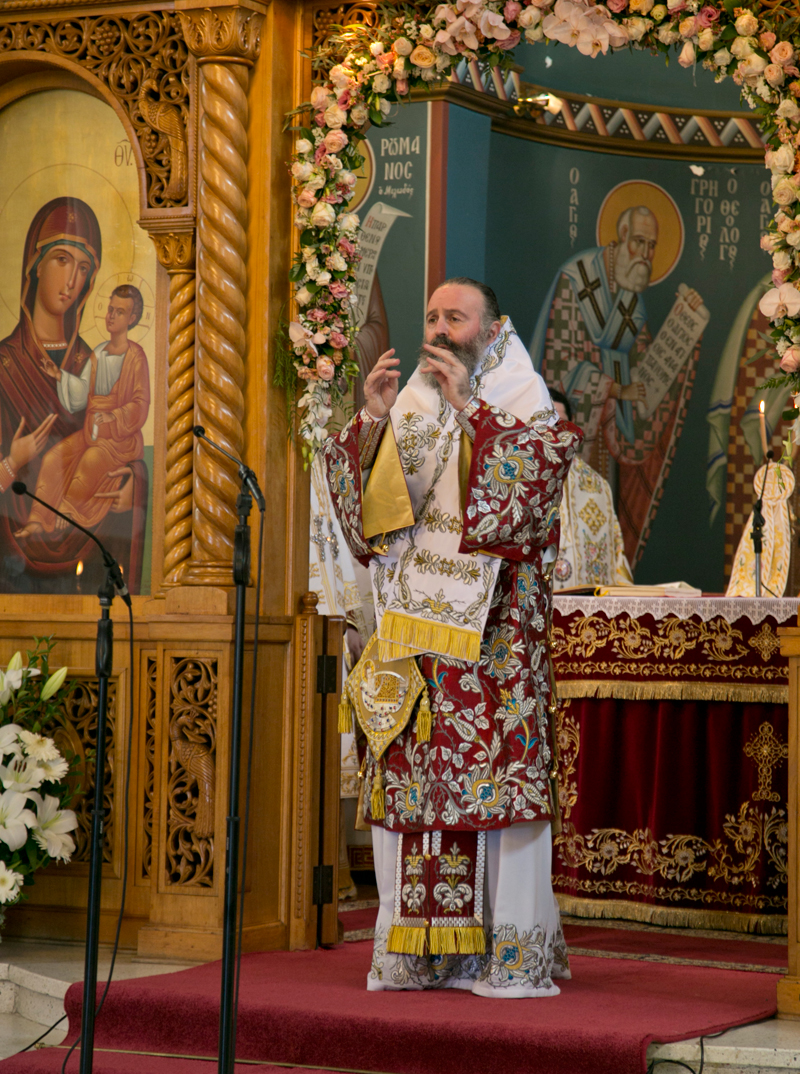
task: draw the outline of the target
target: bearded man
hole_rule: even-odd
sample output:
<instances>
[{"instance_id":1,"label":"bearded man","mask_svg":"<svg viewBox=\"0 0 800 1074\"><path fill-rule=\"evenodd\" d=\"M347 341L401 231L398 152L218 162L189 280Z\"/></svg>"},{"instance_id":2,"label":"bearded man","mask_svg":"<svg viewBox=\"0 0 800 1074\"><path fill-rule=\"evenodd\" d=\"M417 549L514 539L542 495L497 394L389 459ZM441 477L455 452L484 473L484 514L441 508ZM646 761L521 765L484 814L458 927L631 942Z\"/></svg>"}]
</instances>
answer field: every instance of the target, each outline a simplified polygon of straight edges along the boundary
<instances>
[{"instance_id":1,"label":"bearded man","mask_svg":"<svg viewBox=\"0 0 800 1074\"><path fill-rule=\"evenodd\" d=\"M551 741L552 683L547 641L552 595L549 575L558 547L558 507L569 464L581 441L580 431L556 418L545 385L489 287L464 277L440 285L429 301L419 366L398 395L399 363L391 350L382 355L364 384L365 406L323 449L328 483L344 536L354 556L370 567L378 628L347 684L346 694L368 743L362 764L365 819L371 823L380 902L368 989L463 988L483 996L524 997L557 995L553 977L569 977L567 955L551 885L551 820L556 816Z\"/></svg>"},{"instance_id":2,"label":"bearded man","mask_svg":"<svg viewBox=\"0 0 800 1074\"><path fill-rule=\"evenodd\" d=\"M649 285L659 236L658 218L646 205L625 209L617 219L617 241L575 254L560 267L542 305L530 348L534 368L566 395L584 436L581 458L610 481L616 497L627 559L635 567L643 551L677 444L690 395L699 348L699 342L651 417L641 418L635 404L646 401L645 385L636 379L636 365L651 344L643 295ZM685 299L694 310L703 302L695 290L687 289Z\"/></svg>"}]
</instances>

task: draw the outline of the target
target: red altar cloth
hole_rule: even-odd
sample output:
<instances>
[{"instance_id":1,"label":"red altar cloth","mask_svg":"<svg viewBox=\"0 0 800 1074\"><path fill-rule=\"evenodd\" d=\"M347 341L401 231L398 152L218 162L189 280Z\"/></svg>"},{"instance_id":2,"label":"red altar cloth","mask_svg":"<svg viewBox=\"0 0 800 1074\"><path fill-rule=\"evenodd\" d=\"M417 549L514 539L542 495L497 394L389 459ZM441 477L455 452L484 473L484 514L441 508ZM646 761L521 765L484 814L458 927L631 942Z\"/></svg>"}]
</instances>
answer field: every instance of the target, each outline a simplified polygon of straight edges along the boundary
<instances>
[{"instance_id":1,"label":"red altar cloth","mask_svg":"<svg viewBox=\"0 0 800 1074\"><path fill-rule=\"evenodd\" d=\"M798 600L555 597L552 650L561 706L558 719L559 773L563 830L554 840L554 886L564 910L584 916L625 917L665 924L771 932L785 932L786 894L788 669L780 654L776 628L796 622Z\"/></svg>"}]
</instances>

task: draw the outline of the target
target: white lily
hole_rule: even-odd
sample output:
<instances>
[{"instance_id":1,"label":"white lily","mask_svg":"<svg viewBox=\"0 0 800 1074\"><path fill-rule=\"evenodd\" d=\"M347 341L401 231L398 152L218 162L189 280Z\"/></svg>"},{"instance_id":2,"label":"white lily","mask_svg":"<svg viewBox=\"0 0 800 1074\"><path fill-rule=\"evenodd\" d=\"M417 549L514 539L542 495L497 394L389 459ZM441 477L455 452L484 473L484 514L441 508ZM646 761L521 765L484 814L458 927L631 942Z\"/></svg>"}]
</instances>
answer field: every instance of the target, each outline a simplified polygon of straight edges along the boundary
<instances>
[{"instance_id":1,"label":"white lily","mask_svg":"<svg viewBox=\"0 0 800 1074\"><path fill-rule=\"evenodd\" d=\"M19 896L20 888L24 878L21 874L9 869L4 862L0 861L0 903L5 904L13 901Z\"/></svg>"},{"instance_id":2,"label":"white lily","mask_svg":"<svg viewBox=\"0 0 800 1074\"><path fill-rule=\"evenodd\" d=\"M15 851L24 845L28 837L28 829L36 825L36 818L32 811L26 808L27 796L15 791L9 790L0 795L0 840L8 846L10 850Z\"/></svg>"},{"instance_id":3,"label":"white lily","mask_svg":"<svg viewBox=\"0 0 800 1074\"><path fill-rule=\"evenodd\" d=\"M35 758L18 756L11 759L9 764L0 766L0 781L5 789L25 793L39 787L44 780L44 773Z\"/></svg>"},{"instance_id":4,"label":"white lily","mask_svg":"<svg viewBox=\"0 0 800 1074\"><path fill-rule=\"evenodd\" d=\"M22 729L19 725L12 723L0 727L0 761L7 754L11 753L15 756L19 756L21 752L21 745L19 741L19 734Z\"/></svg>"},{"instance_id":5,"label":"white lily","mask_svg":"<svg viewBox=\"0 0 800 1074\"><path fill-rule=\"evenodd\" d=\"M75 849L75 842L68 833L76 828L78 824L76 814L70 809L60 810L57 797L47 795L43 797L34 791L28 796L36 803L36 824L31 830L38 845L53 858L68 861Z\"/></svg>"},{"instance_id":6,"label":"white lily","mask_svg":"<svg viewBox=\"0 0 800 1074\"><path fill-rule=\"evenodd\" d=\"M41 692L40 697L42 701L47 700L60 689L64 682L68 671L67 666L62 666L60 669L49 676Z\"/></svg>"},{"instance_id":7,"label":"white lily","mask_svg":"<svg viewBox=\"0 0 800 1074\"><path fill-rule=\"evenodd\" d=\"M23 679L27 676L31 677L41 674L38 668L25 668L11 665L19 654L15 654L4 673L0 670L0 706L7 704L11 697L14 691L18 690L22 684Z\"/></svg>"}]
</instances>

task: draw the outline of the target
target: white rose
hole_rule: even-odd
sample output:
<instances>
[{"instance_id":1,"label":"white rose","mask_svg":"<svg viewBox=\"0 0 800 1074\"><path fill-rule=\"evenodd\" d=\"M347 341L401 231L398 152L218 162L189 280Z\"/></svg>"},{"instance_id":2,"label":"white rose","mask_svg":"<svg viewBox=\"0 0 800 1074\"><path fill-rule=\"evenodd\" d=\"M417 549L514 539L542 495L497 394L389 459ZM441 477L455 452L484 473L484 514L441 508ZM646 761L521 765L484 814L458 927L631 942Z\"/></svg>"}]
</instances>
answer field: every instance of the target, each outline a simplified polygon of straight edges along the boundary
<instances>
[{"instance_id":1,"label":"white rose","mask_svg":"<svg viewBox=\"0 0 800 1074\"><path fill-rule=\"evenodd\" d=\"M310 219L312 226L322 228L327 228L333 225L336 220L336 212L332 205L326 202L318 202L312 210Z\"/></svg>"},{"instance_id":2,"label":"white rose","mask_svg":"<svg viewBox=\"0 0 800 1074\"><path fill-rule=\"evenodd\" d=\"M296 301L301 306L305 306L312 300L313 296L306 286L304 286L298 290L296 294Z\"/></svg>"},{"instance_id":3,"label":"white rose","mask_svg":"<svg viewBox=\"0 0 800 1074\"><path fill-rule=\"evenodd\" d=\"M343 271L347 269L347 264L341 253L336 252L327 257L326 262L326 267L332 271Z\"/></svg>"},{"instance_id":4,"label":"white rose","mask_svg":"<svg viewBox=\"0 0 800 1074\"><path fill-rule=\"evenodd\" d=\"M794 171L795 153L794 148L789 144L782 144L778 150L772 151L768 150L766 154L766 164L773 173L786 174Z\"/></svg>"},{"instance_id":5,"label":"white rose","mask_svg":"<svg viewBox=\"0 0 800 1074\"><path fill-rule=\"evenodd\" d=\"M370 52L373 57L377 57L383 54L384 50L383 44L379 42L373 42L370 46Z\"/></svg>"},{"instance_id":6,"label":"white rose","mask_svg":"<svg viewBox=\"0 0 800 1074\"><path fill-rule=\"evenodd\" d=\"M300 229L304 229L308 225L310 214L308 210L304 209L300 209L295 213L294 220L295 226Z\"/></svg>"},{"instance_id":7,"label":"white rose","mask_svg":"<svg viewBox=\"0 0 800 1074\"><path fill-rule=\"evenodd\" d=\"M424 40L429 41L435 36L435 30L428 24L422 24L419 28L420 37Z\"/></svg>"},{"instance_id":8,"label":"white rose","mask_svg":"<svg viewBox=\"0 0 800 1074\"><path fill-rule=\"evenodd\" d=\"M773 266L776 270L781 271L787 270L791 267L793 260L790 254L785 250L777 250L772 254Z\"/></svg>"},{"instance_id":9,"label":"white rose","mask_svg":"<svg viewBox=\"0 0 800 1074\"><path fill-rule=\"evenodd\" d=\"M296 142L296 152L300 154L306 154L312 152L314 146L308 139L302 138Z\"/></svg>"},{"instance_id":10,"label":"white rose","mask_svg":"<svg viewBox=\"0 0 800 1074\"><path fill-rule=\"evenodd\" d=\"M368 110L366 106L362 104L358 104L351 109L350 117L352 122L356 127L360 127L364 125L368 118Z\"/></svg>"},{"instance_id":11,"label":"white rose","mask_svg":"<svg viewBox=\"0 0 800 1074\"><path fill-rule=\"evenodd\" d=\"M338 224L340 231L356 231L360 225L360 218L357 213L351 212L343 214L339 219Z\"/></svg>"},{"instance_id":12,"label":"white rose","mask_svg":"<svg viewBox=\"0 0 800 1074\"><path fill-rule=\"evenodd\" d=\"M308 276L313 280L315 280L319 273L320 269L319 263L317 257L315 256L309 259L305 262L305 269Z\"/></svg>"},{"instance_id":13,"label":"white rose","mask_svg":"<svg viewBox=\"0 0 800 1074\"><path fill-rule=\"evenodd\" d=\"M348 170L344 169L340 171L337 177L337 183L352 187L356 185L357 181L356 175Z\"/></svg>"},{"instance_id":14,"label":"white rose","mask_svg":"<svg viewBox=\"0 0 800 1074\"><path fill-rule=\"evenodd\" d=\"M671 30L668 24L660 26L657 32L657 37L660 42L667 45L672 45L681 39L681 35L676 31Z\"/></svg>"},{"instance_id":15,"label":"white rose","mask_svg":"<svg viewBox=\"0 0 800 1074\"><path fill-rule=\"evenodd\" d=\"M797 121L800 116L800 109L792 98L787 98L782 101L778 107L777 112L778 117L786 119L790 121Z\"/></svg>"},{"instance_id":16,"label":"white rose","mask_svg":"<svg viewBox=\"0 0 800 1074\"><path fill-rule=\"evenodd\" d=\"M800 229L789 232L786 236L786 243L795 250L800 249Z\"/></svg>"},{"instance_id":17,"label":"white rose","mask_svg":"<svg viewBox=\"0 0 800 1074\"><path fill-rule=\"evenodd\" d=\"M544 33L540 23L525 30L524 36L526 41L529 43L535 43L542 40Z\"/></svg>"},{"instance_id":18,"label":"white rose","mask_svg":"<svg viewBox=\"0 0 800 1074\"><path fill-rule=\"evenodd\" d=\"M752 44L748 38L740 36L734 39L730 47L731 54L739 59L743 59L753 54Z\"/></svg>"},{"instance_id":19,"label":"white rose","mask_svg":"<svg viewBox=\"0 0 800 1074\"><path fill-rule=\"evenodd\" d=\"M752 36L758 31L758 20L751 12L746 12L738 17L735 21L735 28L738 35L745 36Z\"/></svg>"},{"instance_id":20,"label":"white rose","mask_svg":"<svg viewBox=\"0 0 800 1074\"><path fill-rule=\"evenodd\" d=\"M652 21L638 16L625 19L623 23L628 31L630 39L637 43L653 25Z\"/></svg>"},{"instance_id":21,"label":"white rose","mask_svg":"<svg viewBox=\"0 0 800 1074\"><path fill-rule=\"evenodd\" d=\"M337 104L331 104L325 111L324 116L327 127L331 129L340 129L347 120L347 112Z\"/></svg>"},{"instance_id":22,"label":"white rose","mask_svg":"<svg viewBox=\"0 0 800 1074\"><path fill-rule=\"evenodd\" d=\"M715 52L714 55L713 60L717 67L727 67L730 63L732 58L730 53L725 47Z\"/></svg>"},{"instance_id":23,"label":"white rose","mask_svg":"<svg viewBox=\"0 0 800 1074\"><path fill-rule=\"evenodd\" d=\"M297 161L292 165L291 174L300 182L307 182L314 174L314 165L308 161Z\"/></svg>"},{"instance_id":24,"label":"white rose","mask_svg":"<svg viewBox=\"0 0 800 1074\"><path fill-rule=\"evenodd\" d=\"M321 271L317 277L316 281L320 286L324 286L330 283L332 277L329 271Z\"/></svg>"},{"instance_id":25,"label":"white rose","mask_svg":"<svg viewBox=\"0 0 800 1074\"><path fill-rule=\"evenodd\" d=\"M391 111L391 103L384 97L380 97L380 110L383 115L388 115Z\"/></svg>"},{"instance_id":26,"label":"white rose","mask_svg":"<svg viewBox=\"0 0 800 1074\"><path fill-rule=\"evenodd\" d=\"M399 37L394 43L394 49L397 54L402 56L406 56L410 55L414 47L413 43L404 37Z\"/></svg>"},{"instance_id":27,"label":"white rose","mask_svg":"<svg viewBox=\"0 0 800 1074\"><path fill-rule=\"evenodd\" d=\"M312 174L305 184L306 189L312 191L316 191L323 188L327 182L325 175L319 170L321 169L315 167Z\"/></svg>"},{"instance_id":28,"label":"white rose","mask_svg":"<svg viewBox=\"0 0 800 1074\"><path fill-rule=\"evenodd\" d=\"M766 59L754 53L741 60L739 67L739 71L744 78L756 78L761 75L768 64Z\"/></svg>"},{"instance_id":29,"label":"white rose","mask_svg":"<svg viewBox=\"0 0 800 1074\"><path fill-rule=\"evenodd\" d=\"M523 10L520 14L517 20L518 26L525 30L533 27L541 20L542 14L539 9L532 5Z\"/></svg>"},{"instance_id":30,"label":"white rose","mask_svg":"<svg viewBox=\"0 0 800 1074\"><path fill-rule=\"evenodd\" d=\"M709 51L713 46L715 39L713 29L709 28L704 28L698 36L698 46L703 51Z\"/></svg>"},{"instance_id":31,"label":"white rose","mask_svg":"<svg viewBox=\"0 0 800 1074\"><path fill-rule=\"evenodd\" d=\"M773 187L772 191L773 195L773 200L778 204L785 207L797 200L797 187L792 181L785 177L780 177L776 175L772 178Z\"/></svg>"},{"instance_id":32,"label":"white rose","mask_svg":"<svg viewBox=\"0 0 800 1074\"><path fill-rule=\"evenodd\" d=\"M380 94L387 93L391 86L391 81L384 73L378 73L373 80L373 88L375 92Z\"/></svg>"},{"instance_id":33,"label":"white rose","mask_svg":"<svg viewBox=\"0 0 800 1074\"><path fill-rule=\"evenodd\" d=\"M393 77L397 80L403 79L407 77L405 62L401 60L398 60L393 67Z\"/></svg>"}]
</instances>

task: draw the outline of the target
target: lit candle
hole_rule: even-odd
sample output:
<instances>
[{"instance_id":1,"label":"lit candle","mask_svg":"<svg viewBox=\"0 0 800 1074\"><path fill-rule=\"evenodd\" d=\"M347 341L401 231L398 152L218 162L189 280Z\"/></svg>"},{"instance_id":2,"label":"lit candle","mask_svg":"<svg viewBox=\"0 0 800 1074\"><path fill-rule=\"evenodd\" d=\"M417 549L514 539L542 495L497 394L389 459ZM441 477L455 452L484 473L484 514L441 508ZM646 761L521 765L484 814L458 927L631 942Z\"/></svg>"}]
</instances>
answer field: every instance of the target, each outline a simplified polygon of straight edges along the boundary
<instances>
[{"instance_id":1,"label":"lit candle","mask_svg":"<svg viewBox=\"0 0 800 1074\"><path fill-rule=\"evenodd\" d=\"M768 450L768 446L766 430L765 413L765 405L764 400L761 400L759 407L759 420L761 440L764 458L766 457Z\"/></svg>"}]
</instances>

